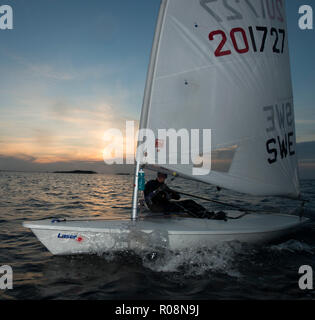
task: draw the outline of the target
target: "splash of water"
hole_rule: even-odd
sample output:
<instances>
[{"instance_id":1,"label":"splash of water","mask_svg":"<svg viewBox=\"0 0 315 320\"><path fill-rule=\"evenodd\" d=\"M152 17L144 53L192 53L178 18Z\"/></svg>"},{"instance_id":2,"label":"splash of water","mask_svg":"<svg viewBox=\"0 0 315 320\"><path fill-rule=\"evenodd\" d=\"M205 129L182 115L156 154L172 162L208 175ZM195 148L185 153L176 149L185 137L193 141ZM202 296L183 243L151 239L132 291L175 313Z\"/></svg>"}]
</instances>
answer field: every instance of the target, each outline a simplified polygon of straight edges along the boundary
<instances>
[{"instance_id":1,"label":"splash of water","mask_svg":"<svg viewBox=\"0 0 315 320\"><path fill-rule=\"evenodd\" d=\"M280 252L285 251L293 253L295 252L299 252L314 253L314 248L313 248L309 245L303 242L296 240L289 240L289 241L276 245L274 245L270 246L270 250L278 251Z\"/></svg>"},{"instance_id":2,"label":"splash of water","mask_svg":"<svg viewBox=\"0 0 315 320\"><path fill-rule=\"evenodd\" d=\"M189 248L181 250L169 250L168 235L166 231L156 230L151 233L146 233L128 226L130 232L118 234L113 237L114 244L123 241L127 244L126 248L117 247L113 252L98 252L98 254L104 256L107 262L112 262L123 256L135 261L139 261L143 267L155 272L164 273L180 273L185 276L199 276L207 274L219 273L223 273L232 277L241 277L238 267L239 262L253 252L244 245L238 242L224 242L210 248Z\"/></svg>"}]
</instances>

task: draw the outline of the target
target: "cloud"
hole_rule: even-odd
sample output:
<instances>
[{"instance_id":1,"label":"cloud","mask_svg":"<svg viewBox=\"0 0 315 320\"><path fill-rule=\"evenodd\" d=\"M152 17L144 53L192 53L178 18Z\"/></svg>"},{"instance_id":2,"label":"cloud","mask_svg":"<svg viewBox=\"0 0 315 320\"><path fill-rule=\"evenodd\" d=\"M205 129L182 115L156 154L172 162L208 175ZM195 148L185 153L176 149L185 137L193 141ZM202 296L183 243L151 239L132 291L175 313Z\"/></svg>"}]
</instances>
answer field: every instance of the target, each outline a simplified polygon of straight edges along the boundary
<instances>
[{"instance_id":1,"label":"cloud","mask_svg":"<svg viewBox=\"0 0 315 320\"><path fill-rule=\"evenodd\" d=\"M42 65L28 64L27 66L30 72L39 76L48 78L56 80L61 80L65 81L68 80L72 80L75 78L75 74L74 74L63 72L49 65Z\"/></svg>"},{"instance_id":2,"label":"cloud","mask_svg":"<svg viewBox=\"0 0 315 320\"><path fill-rule=\"evenodd\" d=\"M10 67L10 72L15 72L15 78L26 78L36 80L41 79L42 81L47 80L53 80L60 81L61 83L65 82L82 81L97 81L101 79L115 79L116 74L124 75L126 72L126 64L130 67L134 64L133 60L129 60L125 61L125 65L98 63L91 61L91 63L86 63L79 68L73 65L72 61L68 61L60 60L43 62L37 61L31 61L30 58L26 58L17 53L10 51L7 49L1 48L0 52L3 56L14 63L14 65Z\"/></svg>"},{"instance_id":3,"label":"cloud","mask_svg":"<svg viewBox=\"0 0 315 320\"><path fill-rule=\"evenodd\" d=\"M77 95L52 95L50 87L43 83L38 86L29 82L2 96L9 96L8 102L2 101L0 123L1 136L0 141L0 148L1 154L13 157L17 154L24 154L35 157L37 163L78 160L89 160L98 161L103 159L103 151L106 145L103 138L105 131L111 128L124 129L126 120L134 120L137 116L132 116L126 107L134 93L119 85L114 85L112 90L101 88L97 88L91 92L78 91Z\"/></svg>"},{"instance_id":4,"label":"cloud","mask_svg":"<svg viewBox=\"0 0 315 320\"><path fill-rule=\"evenodd\" d=\"M301 120L296 120L297 125L298 124L307 125L315 125L315 120L309 119L299 119Z\"/></svg>"},{"instance_id":5,"label":"cloud","mask_svg":"<svg viewBox=\"0 0 315 320\"><path fill-rule=\"evenodd\" d=\"M297 135L297 141L300 142L314 141L315 139L315 117L314 113L311 112L312 108L309 108L309 111L303 111L303 117L300 117L302 116L296 118L296 125L298 137Z\"/></svg>"},{"instance_id":6,"label":"cloud","mask_svg":"<svg viewBox=\"0 0 315 320\"><path fill-rule=\"evenodd\" d=\"M307 142L299 143L297 144L298 156L300 161L314 161L315 163L315 141L311 141L313 142Z\"/></svg>"},{"instance_id":7,"label":"cloud","mask_svg":"<svg viewBox=\"0 0 315 320\"><path fill-rule=\"evenodd\" d=\"M298 143L297 145L297 149L299 162L300 174L301 178L306 179L315 179L315 141L311 141L311 142Z\"/></svg>"},{"instance_id":8,"label":"cloud","mask_svg":"<svg viewBox=\"0 0 315 320\"><path fill-rule=\"evenodd\" d=\"M54 154L54 158L50 158L49 154L45 160L45 155L33 156L21 152L13 156L4 155L0 155L0 170L31 171L41 171L74 170L76 169L81 170L93 170L102 173L109 173L126 172L130 173L134 170L132 165L107 165L102 161L98 160L89 160L89 153L85 154L81 152L81 160L74 160L80 156L75 154L76 150L74 147L71 151L74 153L71 157L66 151L63 155L60 151L59 156ZM298 152L300 173L301 179L315 179L315 141L311 142L303 143L298 143ZM55 162L51 160L55 158Z\"/></svg>"},{"instance_id":9,"label":"cloud","mask_svg":"<svg viewBox=\"0 0 315 320\"><path fill-rule=\"evenodd\" d=\"M27 73L31 76L34 77L34 76L47 78L57 80L71 80L75 78L75 73L71 72L67 72L63 70L58 69L58 67L49 64L39 63L34 63L19 55L8 51L9 50L2 49L1 52L8 58L12 60L15 64L20 66L19 70L21 70L25 73Z\"/></svg>"}]
</instances>

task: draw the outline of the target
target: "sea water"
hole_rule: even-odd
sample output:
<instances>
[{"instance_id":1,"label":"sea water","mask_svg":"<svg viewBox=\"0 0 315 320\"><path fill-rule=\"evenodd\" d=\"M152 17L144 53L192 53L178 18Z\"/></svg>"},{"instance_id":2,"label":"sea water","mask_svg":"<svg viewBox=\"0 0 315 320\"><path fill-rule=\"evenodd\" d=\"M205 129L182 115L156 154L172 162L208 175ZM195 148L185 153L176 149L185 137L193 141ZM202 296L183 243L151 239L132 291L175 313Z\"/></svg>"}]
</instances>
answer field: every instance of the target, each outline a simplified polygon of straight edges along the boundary
<instances>
[{"instance_id":1,"label":"sea water","mask_svg":"<svg viewBox=\"0 0 315 320\"><path fill-rule=\"evenodd\" d=\"M0 172L0 265L11 265L13 272L13 290L0 290L0 299L187 299L304 299L315 298L315 292L299 290L299 267L306 264L315 267L315 224L311 224L301 231L279 242L261 246L250 246L239 243L224 244L209 250L189 250L174 252L164 251L140 252L122 252L114 254L68 256L52 256L36 238L30 230L22 227L22 221L52 218L104 218L129 217L131 210L131 203L133 180L132 176L108 175L88 175L41 173ZM278 198L265 198L251 197L224 190L219 191L214 187L183 180L178 179L168 184L172 188L248 208L270 209L276 208L285 214L299 210L300 204L295 201ZM310 216L315 216L315 180L302 180L301 185L303 196L311 202L306 205L305 213ZM206 202L199 202L209 209L228 209Z\"/></svg>"}]
</instances>

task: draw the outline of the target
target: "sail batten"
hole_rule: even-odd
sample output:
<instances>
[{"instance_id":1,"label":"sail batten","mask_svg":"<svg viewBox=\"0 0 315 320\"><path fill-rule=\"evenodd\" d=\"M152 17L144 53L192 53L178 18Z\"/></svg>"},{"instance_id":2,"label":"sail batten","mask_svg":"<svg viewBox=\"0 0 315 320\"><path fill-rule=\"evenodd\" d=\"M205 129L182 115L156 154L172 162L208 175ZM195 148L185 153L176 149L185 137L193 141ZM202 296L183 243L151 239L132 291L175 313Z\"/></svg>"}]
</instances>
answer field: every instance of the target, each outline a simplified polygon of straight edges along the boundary
<instances>
[{"instance_id":1,"label":"sail batten","mask_svg":"<svg viewBox=\"0 0 315 320\"><path fill-rule=\"evenodd\" d=\"M151 79L147 87L141 127L151 129L157 137L160 129L193 129L212 129L212 143L203 152L212 152L212 169L209 174L202 176L192 176L193 159L187 164L158 164L163 168L176 172L184 177L249 194L260 195L279 195L296 197L300 194L297 161L293 100L284 1L270 0L274 12L261 6L267 4L259 0L243 1L232 3L228 1L180 0L163 0L156 35L156 42L151 59ZM157 154L149 154L144 157L143 163L149 162L154 163ZM223 147L230 151L222 151ZM168 147L166 143L161 148ZM167 157L171 157L171 150Z\"/></svg>"}]
</instances>

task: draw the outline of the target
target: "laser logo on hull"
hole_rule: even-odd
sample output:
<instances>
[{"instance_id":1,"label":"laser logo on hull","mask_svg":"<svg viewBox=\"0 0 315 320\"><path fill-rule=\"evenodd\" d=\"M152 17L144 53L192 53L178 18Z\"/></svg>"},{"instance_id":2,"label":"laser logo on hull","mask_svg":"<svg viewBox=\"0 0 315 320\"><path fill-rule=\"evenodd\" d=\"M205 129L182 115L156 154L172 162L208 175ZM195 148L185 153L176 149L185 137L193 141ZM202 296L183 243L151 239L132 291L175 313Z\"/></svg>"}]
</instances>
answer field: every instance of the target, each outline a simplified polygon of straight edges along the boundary
<instances>
[{"instance_id":1,"label":"laser logo on hull","mask_svg":"<svg viewBox=\"0 0 315 320\"><path fill-rule=\"evenodd\" d=\"M63 234L59 233L57 237L57 238L62 239L68 239L75 240L79 242L82 242L83 240L84 239L80 236L75 235Z\"/></svg>"}]
</instances>

